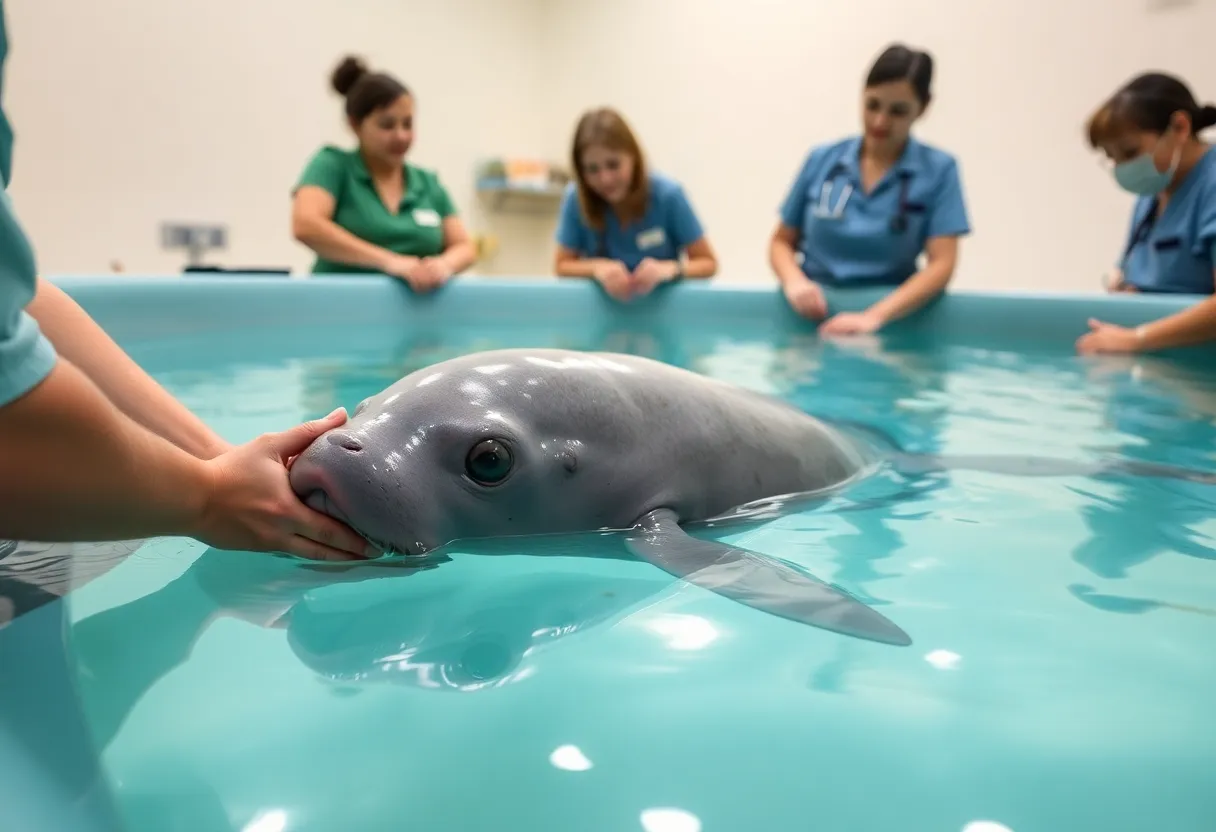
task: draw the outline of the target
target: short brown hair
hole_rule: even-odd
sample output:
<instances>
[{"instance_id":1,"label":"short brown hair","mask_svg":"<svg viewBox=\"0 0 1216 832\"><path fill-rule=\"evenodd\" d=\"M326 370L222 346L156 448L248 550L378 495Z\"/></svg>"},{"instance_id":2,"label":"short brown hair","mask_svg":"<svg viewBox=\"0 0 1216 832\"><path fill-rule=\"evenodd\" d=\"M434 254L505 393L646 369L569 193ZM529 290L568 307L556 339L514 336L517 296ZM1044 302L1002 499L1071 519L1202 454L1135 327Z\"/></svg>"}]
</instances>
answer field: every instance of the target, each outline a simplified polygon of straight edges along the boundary
<instances>
[{"instance_id":1,"label":"short brown hair","mask_svg":"<svg viewBox=\"0 0 1216 832\"><path fill-rule=\"evenodd\" d=\"M589 186L583 174L582 155L591 145L629 154L634 159L634 170L629 193L624 202L624 213L628 219L636 219L644 215L649 196L648 176L645 156L634 133L621 114L610 108L597 108L583 114L576 126L571 154L572 168L576 182L582 215L588 226L597 231L603 230L606 204Z\"/></svg>"}]
</instances>

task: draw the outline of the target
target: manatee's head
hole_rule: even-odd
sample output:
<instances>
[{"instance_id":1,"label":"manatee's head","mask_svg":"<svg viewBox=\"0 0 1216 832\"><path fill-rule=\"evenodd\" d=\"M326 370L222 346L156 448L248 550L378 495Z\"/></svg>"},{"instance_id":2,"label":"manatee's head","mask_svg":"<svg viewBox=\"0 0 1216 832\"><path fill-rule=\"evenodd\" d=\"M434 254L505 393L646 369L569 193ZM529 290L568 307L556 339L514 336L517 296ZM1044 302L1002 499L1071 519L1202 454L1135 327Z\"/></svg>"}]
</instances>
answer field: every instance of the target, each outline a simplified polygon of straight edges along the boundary
<instances>
[{"instance_id":1,"label":"manatee's head","mask_svg":"<svg viewBox=\"0 0 1216 832\"><path fill-rule=\"evenodd\" d=\"M492 357L467 356L413 373L380 393L360 403L345 425L321 435L294 461L290 474L291 487L308 505L345 523L387 552L419 555L459 538L536 534L598 527L592 500L579 500L574 492L588 479L579 475L593 449L588 445L598 428L576 414L569 419L556 411L570 408L570 386L555 391L553 380L521 360L494 361ZM594 412L594 402L584 402L584 412Z\"/></svg>"}]
</instances>

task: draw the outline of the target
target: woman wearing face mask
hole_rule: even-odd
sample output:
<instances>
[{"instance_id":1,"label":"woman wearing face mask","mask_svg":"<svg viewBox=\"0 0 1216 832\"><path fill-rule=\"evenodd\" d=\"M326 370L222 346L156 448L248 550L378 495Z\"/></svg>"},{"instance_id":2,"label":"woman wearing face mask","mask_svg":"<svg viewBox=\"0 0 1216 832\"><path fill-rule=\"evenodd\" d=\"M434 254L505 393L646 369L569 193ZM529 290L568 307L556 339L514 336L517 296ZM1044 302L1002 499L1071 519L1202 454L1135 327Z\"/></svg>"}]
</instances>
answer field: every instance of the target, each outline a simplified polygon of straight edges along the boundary
<instances>
[{"instance_id":1,"label":"woman wearing face mask","mask_svg":"<svg viewBox=\"0 0 1216 832\"><path fill-rule=\"evenodd\" d=\"M875 61L866 79L863 94L863 135L817 146L809 154L780 208L780 220L769 245L770 263L792 308L804 317L821 322L829 313L821 286L891 286L891 292L861 313L837 313L819 326L822 335L868 334L917 310L944 291L956 268L959 238L971 232L956 160L951 154L914 139L909 131L930 104L933 63L931 55L896 44L887 48ZM916 263L923 252L927 261L922 269Z\"/></svg>"},{"instance_id":2,"label":"woman wearing face mask","mask_svg":"<svg viewBox=\"0 0 1216 832\"><path fill-rule=\"evenodd\" d=\"M621 300L647 294L660 284L684 278L710 278L717 270L716 256L680 183L648 169L638 141L621 115L607 108L587 112L577 124L572 151L572 165L576 180L567 191L562 204L556 234L555 272L562 277L594 277L611 297Z\"/></svg>"},{"instance_id":3,"label":"woman wearing face mask","mask_svg":"<svg viewBox=\"0 0 1216 832\"><path fill-rule=\"evenodd\" d=\"M1146 73L1131 80L1095 112L1088 123L1088 139L1092 148L1102 150L1114 165L1113 178L1122 189L1137 195L1122 256L1111 282L1112 291L1213 295L1216 284L1216 157L1197 133L1216 124L1216 107L1199 105L1184 82L1162 73ZM1081 353L1131 353L1187 345L1216 338L1216 298L1208 298L1182 312L1130 329L1091 319L1089 332L1080 337L1076 346Z\"/></svg>"},{"instance_id":4,"label":"woman wearing face mask","mask_svg":"<svg viewBox=\"0 0 1216 832\"><path fill-rule=\"evenodd\" d=\"M407 88L389 75L369 72L360 60L349 56L336 68L331 79L334 89L345 98L345 114L359 144L353 151L326 145L311 159L294 192L292 223L294 237L317 253L313 273L379 272L405 280L416 291L430 291L475 262L476 250L448 195L436 174L404 161L414 137L414 98Z\"/></svg>"}]
</instances>

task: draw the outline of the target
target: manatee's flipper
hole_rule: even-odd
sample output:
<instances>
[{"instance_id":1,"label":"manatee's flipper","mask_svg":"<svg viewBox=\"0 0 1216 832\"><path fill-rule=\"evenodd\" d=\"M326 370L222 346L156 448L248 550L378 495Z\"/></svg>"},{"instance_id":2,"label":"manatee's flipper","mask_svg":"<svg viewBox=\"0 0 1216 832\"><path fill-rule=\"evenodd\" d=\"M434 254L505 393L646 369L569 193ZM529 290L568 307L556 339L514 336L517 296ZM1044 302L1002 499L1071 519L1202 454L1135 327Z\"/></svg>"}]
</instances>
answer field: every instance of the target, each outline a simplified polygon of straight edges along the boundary
<instances>
[{"instance_id":1,"label":"manatee's flipper","mask_svg":"<svg viewBox=\"0 0 1216 832\"><path fill-rule=\"evenodd\" d=\"M795 569L791 565L739 548L691 537L681 529L673 512L665 509L648 513L626 536L626 545L635 556L689 582L759 610L830 631L883 643L904 646L911 644L911 639L902 629L874 610L848 595Z\"/></svg>"}]
</instances>

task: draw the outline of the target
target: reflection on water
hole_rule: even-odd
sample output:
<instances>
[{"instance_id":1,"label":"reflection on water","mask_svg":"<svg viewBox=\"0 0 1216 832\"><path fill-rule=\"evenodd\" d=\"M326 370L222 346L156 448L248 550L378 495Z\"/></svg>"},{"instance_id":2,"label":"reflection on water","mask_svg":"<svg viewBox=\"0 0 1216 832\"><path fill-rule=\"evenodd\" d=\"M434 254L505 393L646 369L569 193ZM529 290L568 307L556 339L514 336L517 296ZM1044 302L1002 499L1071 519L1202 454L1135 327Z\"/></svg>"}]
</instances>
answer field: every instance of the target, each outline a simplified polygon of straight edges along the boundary
<instances>
[{"instance_id":1,"label":"reflection on water","mask_svg":"<svg viewBox=\"0 0 1216 832\"><path fill-rule=\"evenodd\" d=\"M920 455L921 467L892 465L828 501L695 532L786 560L873 605L912 635L915 647L903 652L778 620L613 553L611 537L455 547L433 561L321 566L250 554L189 550L161 540L110 566L69 594L76 678L86 722L133 829L375 829L409 816L419 828L638 829L801 828L813 803L816 820L835 829L1202 829L1215 812L1216 731L1206 694L1216 683L1209 647L1216 634L1216 486L1171 479L1080 475L1069 464L1115 459L1216 471L1216 374L1210 368L965 348L927 350L907 341L872 338L823 343L812 335L570 327L537 336L536 331L385 333L382 347L315 361L273 356L206 377L157 375L233 440L267 424L277 427L356 403L414 369L472 349L527 345L622 350L672 362L782 397L810 412L856 426L893 459ZM1057 460L1044 476L1020 476L1018 459ZM961 468L932 460L1009 459L1010 465ZM48 611L62 594L51 593L23 606Z\"/></svg>"}]
</instances>

